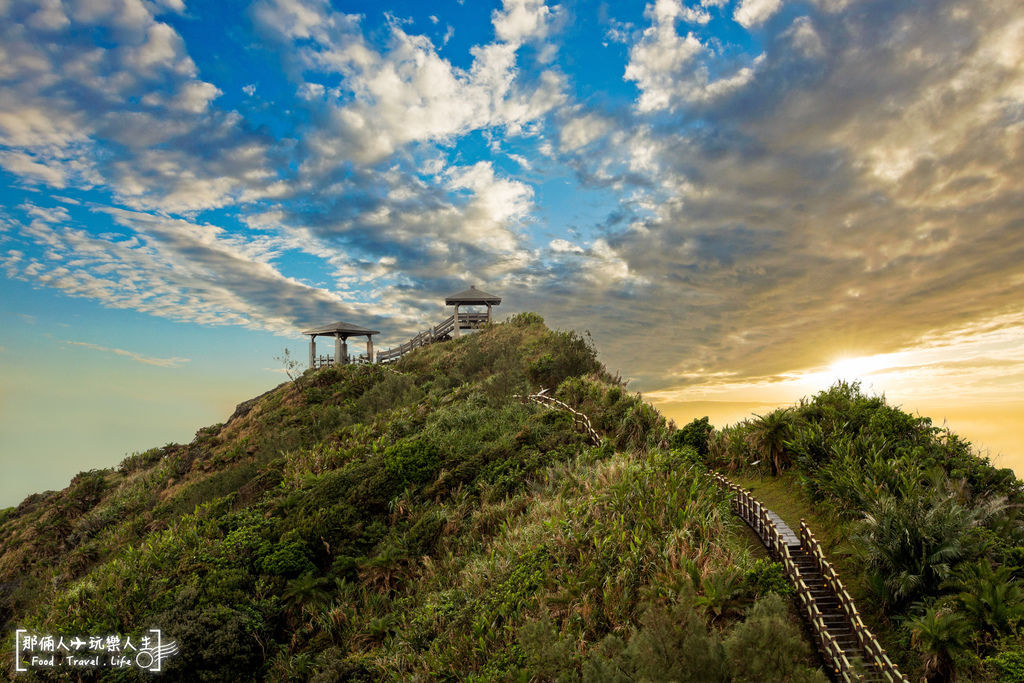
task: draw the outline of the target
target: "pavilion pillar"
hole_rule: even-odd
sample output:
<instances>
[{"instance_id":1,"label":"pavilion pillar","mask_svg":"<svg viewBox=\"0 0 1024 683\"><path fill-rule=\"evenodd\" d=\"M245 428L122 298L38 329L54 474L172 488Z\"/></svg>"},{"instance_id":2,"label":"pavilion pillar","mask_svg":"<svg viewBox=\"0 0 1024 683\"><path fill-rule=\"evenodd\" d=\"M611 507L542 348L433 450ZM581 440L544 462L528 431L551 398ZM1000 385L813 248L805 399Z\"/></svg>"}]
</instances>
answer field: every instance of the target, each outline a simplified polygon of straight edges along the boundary
<instances>
[{"instance_id":1,"label":"pavilion pillar","mask_svg":"<svg viewBox=\"0 0 1024 683\"><path fill-rule=\"evenodd\" d=\"M490 323L492 322L492 305L489 303L487 303L487 322Z\"/></svg>"},{"instance_id":2,"label":"pavilion pillar","mask_svg":"<svg viewBox=\"0 0 1024 683\"><path fill-rule=\"evenodd\" d=\"M312 335L310 340L309 353L309 369L315 369L315 361L316 347L315 340L316 336Z\"/></svg>"},{"instance_id":3,"label":"pavilion pillar","mask_svg":"<svg viewBox=\"0 0 1024 683\"><path fill-rule=\"evenodd\" d=\"M374 351L373 346L372 335L367 335L367 361L372 364L374 361Z\"/></svg>"},{"instance_id":4,"label":"pavilion pillar","mask_svg":"<svg viewBox=\"0 0 1024 683\"><path fill-rule=\"evenodd\" d=\"M347 338L342 338L341 345L341 362L347 364L349 361L349 357L347 345Z\"/></svg>"},{"instance_id":5,"label":"pavilion pillar","mask_svg":"<svg viewBox=\"0 0 1024 683\"><path fill-rule=\"evenodd\" d=\"M459 306L459 304L454 304L454 322L453 337L459 337L460 335Z\"/></svg>"},{"instance_id":6,"label":"pavilion pillar","mask_svg":"<svg viewBox=\"0 0 1024 683\"><path fill-rule=\"evenodd\" d=\"M345 346L345 342L340 334L335 334L334 364L339 365L346 362L345 357L346 353Z\"/></svg>"}]
</instances>

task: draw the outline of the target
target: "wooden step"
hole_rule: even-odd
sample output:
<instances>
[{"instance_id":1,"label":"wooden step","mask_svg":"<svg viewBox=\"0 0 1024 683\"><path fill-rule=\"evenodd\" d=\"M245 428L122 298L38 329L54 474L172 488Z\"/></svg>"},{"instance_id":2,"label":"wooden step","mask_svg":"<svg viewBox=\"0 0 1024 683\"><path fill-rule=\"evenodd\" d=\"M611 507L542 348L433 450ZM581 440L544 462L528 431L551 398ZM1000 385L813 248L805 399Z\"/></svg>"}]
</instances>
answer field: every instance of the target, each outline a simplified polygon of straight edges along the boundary
<instances>
[{"instance_id":1,"label":"wooden step","mask_svg":"<svg viewBox=\"0 0 1024 683\"><path fill-rule=\"evenodd\" d=\"M803 547L799 536L775 512L762 507L765 517L772 521L788 551L802 582L807 588L820 616L825 632L835 643L856 671L861 674L861 680L870 682L887 680L881 671L865 664L865 655L860 648L860 640L850 624L840 599L826 582L816 557ZM756 519L751 520L740 515L743 520L756 531L759 523ZM737 490L723 477L718 477L718 482L731 490ZM821 647L820 639L815 638L816 644ZM806 617L806 611L801 607L801 614ZM734 501L734 511L739 510ZM765 541L773 553L774 549ZM821 652L827 657L827 652Z\"/></svg>"}]
</instances>

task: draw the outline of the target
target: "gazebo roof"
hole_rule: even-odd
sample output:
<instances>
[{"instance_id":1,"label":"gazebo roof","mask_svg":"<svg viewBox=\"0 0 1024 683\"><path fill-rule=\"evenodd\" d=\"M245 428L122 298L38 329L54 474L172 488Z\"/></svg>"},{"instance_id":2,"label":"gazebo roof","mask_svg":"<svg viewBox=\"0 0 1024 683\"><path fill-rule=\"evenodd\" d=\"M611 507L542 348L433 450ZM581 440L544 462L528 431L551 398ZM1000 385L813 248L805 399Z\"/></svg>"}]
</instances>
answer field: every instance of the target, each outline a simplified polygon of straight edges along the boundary
<instances>
[{"instance_id":1,"label":"gazebo roof","mask_svg":"<svg viewBox=\"0 0 1024 683\"><path fill-rule=\"evenodd\" d=\"M461 292L446 297L445 302L446 305L471 305L475 304L482 305L486 304L497 305L501 304L501 298L487 293L477 289L474 285Z\"/></svg>"},{"instance_id":2,"label":"gazebo roof","mask_svg":"<svg viewBox=\"0 0 1024 683\"><path fill-rule=\"evenodd\" d=\"M327 336L341 335L345 337L352 336L367 336L375 334L380 334L380 332L342 321L311 329L301 332L305 335L318 336L322 335Z\"/></svg>"}]
</instances>

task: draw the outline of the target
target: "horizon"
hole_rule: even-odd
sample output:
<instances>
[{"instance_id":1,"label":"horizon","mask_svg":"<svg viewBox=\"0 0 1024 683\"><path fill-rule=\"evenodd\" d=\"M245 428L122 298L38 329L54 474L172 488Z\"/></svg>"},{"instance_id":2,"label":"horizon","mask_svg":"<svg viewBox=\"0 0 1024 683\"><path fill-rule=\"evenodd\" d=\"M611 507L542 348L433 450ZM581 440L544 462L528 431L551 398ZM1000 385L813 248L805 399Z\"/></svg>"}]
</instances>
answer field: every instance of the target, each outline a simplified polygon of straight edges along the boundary
<instances>
[{"instance_id":1,"label":"horizon","mask_svg":"<svg viewBox=\"0 0 1024 683\"><path fill-rule=\"evenodd\" d=\"M709 414L716 426L796 401L845 378L963 436L999 465L1024 475L1024 301L1024 7L1008 0L932 1L902 8L882 1L666 0L630 5L532 0L433 4L264 0L224 2L13 0L0 6L0 248L0 509L33 493L65 487L77 471L115 466L129 453L178 441L229 416L235 405L286 380L277 357L287 348L304 361L303 328L340 319L381 331L376 349L397 345L446 315L442 297L472 284L504 298L494 317L536 310L552 328L591 331L603 362L678 424Z\"/></svg>"}]
</instances>

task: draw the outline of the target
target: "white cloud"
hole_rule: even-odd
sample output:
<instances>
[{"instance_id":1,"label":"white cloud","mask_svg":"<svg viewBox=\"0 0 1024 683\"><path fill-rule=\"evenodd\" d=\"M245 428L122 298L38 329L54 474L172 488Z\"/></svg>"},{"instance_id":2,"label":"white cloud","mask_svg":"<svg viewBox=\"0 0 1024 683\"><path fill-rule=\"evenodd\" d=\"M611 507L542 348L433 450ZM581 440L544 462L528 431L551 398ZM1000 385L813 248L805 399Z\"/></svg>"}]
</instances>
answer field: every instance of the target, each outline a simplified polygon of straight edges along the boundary
<instances>
[{"instance_id":1,"label":"white cloud","mask_svg":"<svg viewBox=\"0 0 1024 683\"><path fill-rule=\"evenodd\" d=\"M710 22L711 18L710 14L705 10L697 8L687 7L683 10L681 17L683 21L700 25L704 25Z\"/></svg>"},{"instance_id":2,"label":"white cloud","mask_svg":"<svg viewBox=\"0 0 1024 683\"><path fill-rule=\"evenodd\" d=\"M637 125L637 119L622 117L630 133L610 132L601 144L571 156L581 175L599 188L623 188L606 237L610 275L627 270L649 281L644 301L629 300L628 312L593 332L607 334L609 357L634 358L617 340L636 317L636 334L675 340L672 351L656 349L634 376L648 387L675 381L691 383L727 371L764 378L804 365L825 364L840 351L863 356L905 347L966 320L984 320L996 313L1019 309L1019 288L1024 282L1024 242L1011 236L1020 232L1019 203L1022 187L1018 149L1024 124L1024 20L1016 3L999 0L989 3L941 3L928 9L887 6L887 22L862 4L813 11L788 26L767 22L766 54L745 65L732 55L705 54L678 72L667 99L685 111L680 126ZM582 256L562 256L567 262L551 276L574 292L588 289L572 281ZM673 367L679 378L666 381L664 369Z\"/></svg>"},{"instance_id":3,"label":"white cloud","mask_svg":"<svg viewBox=\"0 0 1024 683\"><path fill-rule=\"evenodd\" d=\"M624 79L635 81L641 93L636 106L640 111L647 112L670 107L676 88L677 79L682 69L693 61L705 49L699 39L691 33L682 38L676 31L675 22L684 12L679 0L659 0L655 5L647 5L645 15L652 19L652 25L644 30L641 39L630 49L630 59L624 74Z\"/></svg>"},{"instance_id":4,"label":"white cloud","mask_svg":"<svg viewBox=\"0 0 1024 683\"><path fill-rule=\"evenodd\" d=\"M71 219L66 207L40 207L30 203L26 203L18 207L29 215L46 223L55 224L67 222Z\"/></svg>"},{"instance_id":5,"label":"white cloud","mask_svg":"<svg viewBox=\"0 0 1024 683\"><path fill-rule=\"evenodd\" d=\"M49 31L57 31L67 27L71 23L63 9L60 0L41 0L39 9L31 15L29 17L26 23L30 26L37 29Z\"/></svg>"},{"instance_id":6,"label":"white cloud","mask_svg":"<svg viewBox=\"0 0 1024 683\"><path fill-rule=\"evenodd\" d=\"M685 7L677 0L659 0L656 4L646 6L645 15L653 22L632 47L624 78L635 81L641 92L636 104L637 110L643 113L664 110L674 110L682 105L706 104L740 90L752 81L761 58L755 58L750 66L735 67L731 73L712 80L707 62L713 55L692 31L684 37L677 33L676 24L679 19L693 22L693 8Z\"/></svg>"},{"instance_id":7,"label":"white cloud","mask_svg":"<svg viewBox=\"0 0 1024 683\"><path fill-rule=\"evenodd\" d=\"M69 113L58 112L31 105L12 109L0 109L0 140L4 145L31 148L47 147L56 148L64 148L76 142L84 142L87 138L80 116Z\"/></svg>"},{"instance_id":8,"label":"white cloud","mask_svg":"<svg viewBox=\"0 0 1024 683\"><path fill-rule=\"evenodd\" d=\"M215 111L209 105L221 92L216 86L201 79L182 39L170 25L156 20L151 11L184 9L179 1L157 5L136 0L84 0L74 3L38 3L31 0L13 0L11 10L26 17L29 9L47 14L49 23L0 21L0 109L0 164L24 184L42 184L54 188L103 186L129 205L166 211L188 211L219 206L238 197L258 198L277 181L268 169L266 154L268 143L242 127L239 115ZM113 44L95 44L95 26L110 32ZM70 25L58 26L57 11L66 11Z\"/></svg>"},{"instance_id":9,"label":"white cloud","mask_svg":"<svg viewBox=\"0 0 1024 683\"><path fill-rule=\"evenodd\" d=\"M108 25L127 30L142 30L149 26L153 17L140 0L78 0L72 4L72 15L75 21L91 25Z\"/></svg>"},{"instance_id":10,"label":"white cloud","mask_svg":"<svg viewBox=\"0 0 1024 683\"><path fill-rule=\"evenodd\" d=\"M795 19L790 27L783 35L789 39L797 50L806 58L819 58L824 56L825 52L821 39L809 17L803 16Z\"/></svg>"},{"instance_id":11,"label":"white cloud","mask_svg":"<svg viewBox=\"0 0 1024 683\"><path fill-rule=\"evenodd\" d=\"M174 100L174 108L193 113L200 114L206 111L211 101L222 93L218 88L209 83L198 81L193 81L183 85Z\"/></svg>"},{"instance_id":12,"label":"white cloud","mask_svg":"<svg viewBox=\"0 0 1024 683\"><path fill-rule=\"evenodd\" d=\"M496 177L491 162L478 162L472 166L451 168L448 172L450 188L457 190L463 189L472 191L472 197L463 210L462 235L469 242L501 251L513 251L519 239L507 226L524 218L532 208L533 190L523 182Z\"/></svg>"},{"instance_id":13,"label":"white cloud","mask_svg":"<svg viewBox=\"0 0 1024 683\"><path fill-rule=\"evenodd\" d=\"M550 241L549 248L556 253L572 253L581 254L585 252L583 248L564 239L559 238Z\"/></svg>"},{"instance_id":14,"label":"white cloud","mask_svg":"<svg viewBox=\"0 0 1024 683\"><path fill-rule=\"evenodd\" d=\"M492 14L492 20L497 38L503 41L517 45L528 40L544 38L548 29L548 21L552 13L543 0L503 0L503 6L501 10L495 10Z\"/></svg>"},{"instance_id":15,"label":"white cloud","mask_svg":"<svg viewBox=\"0 0 1024 683\"><path fill-rule=\"evenodd\" d=\"M573 117L560 128L559 135L560 147L563 152L571 152L582 148L600 138L609 132L612 126L611 122L598 115L590 113Z\"/></svg>"},{"instance_id":16,"label":"white cloud","mask_svg":"<svg viewBox=\"0 0 1024 683\"><path fill-rule=\"evenodd\" d=\"M394 22L390 27L390 42L386 51L379 52L364 40L356 18L335 13L323 6L298 9L291 3L267 0L259 5L255 15L264 22L264 29L287 39L312 39L316 46L296 45L301 64L343 77L342 88L352 94L340 104L331 104L325 113L326 124L307 135L307 144L312 153L303 170L319 174L348 159L367 165L378 162L414 142L448 142L473 130L501 127L514 134L522 134L526 126L564 102L565 78L552 71L542 72L530 86L517 84L516 51L520 41L541 34L548 11L542 2L515 2L493 15L501 41L471 48L472 65L464 71L440 56L427 36L409 34Z\"/></svg>"},{"instance_id":17,"label":"white cloud","mask_svg":"<svg viewBox=\"0 0 1024 683\"><path fill-rule=\"evenodd\" d=\"M73 227L35 220L20 229L21 237L50 250L40 258L26 261L20 252L9 252L3 263L9 275L58 289L71 296L90 298L112 308L126 308L171 319L210 325L241 325L286 334L294 333L301 324L317 320L351 316L354 310L333 293L284 276L271 263L277 254L274 240L233 236L218 227L144 213L114 209L100 209L130 233L128 237L116 233L103 238Z\"/></svg>"},{"instance_id":18,"label":"white cloud","mask_svg":"<svg viewBox=\"0 0 1024 683\"><path fill-rule=\"evenodd\" d=\"M183 13L185 9L185 4L183 0L153 0L156 4L176 13Z\"/></svg>"},{"instance_id":19,"label":"white cloud","mask_svg":"<svg viewBox=\"0 0 1024 683\"><path fill-rule=\"evenodd\" d=\"M62 341L67 345L77 346L112 354L123 356L140 363L161 367L170 368L177 368L190 361L190 359L177 357L163 358L147 356L136 352L117 348L106 347L90 343L77 341Z\"/></svg>"},{"instance_id":20,"label":"white cloud","mask_svg":"<svg viewBox=\"0 0 1024 683\"><path fill-rule=\"evenodd\" d=\"M583 276L593 286L608 288L626 284L645 285L649 283L645 277L631 271L628 262L603 238L598 238L590 246L586 253L587 258L583 262Z\"/></svg>"},{"instance_id":21,"label":"white cloud","mask_svg":"<svg viewBox=\"0 0 1024 683\"><path fill-rule=\"evenodd\" d=\"M53 162L36 158L24 152L8 151L0 151L0 164L4 169L13 174L29 181L41 182L55 188L61 189L65 187L67 178L65 171L60 165Z\"/></svg>"},{"instance_id":22,"label":"white cloud","mask_svg":"<svg viewBox=\"0 0 1024 683\"><path fill-rule=\"evenodd\" d=\"M752 28L761 25L770 18L781 8L782 0L742 0L736 9L733 16L734 20L745 28Z\"/></svg>"},{"instance_id":23,"label":"white cloud","mask_svg":"<svg viewBox=\"0 0 1024 683\"><path fill-rule=\"evenodd\" d=\"M522 168L525 170L531 170L532 166L531 162L524 156L512 153L507 153L507 156L518 164Z\"/></svg>"},{"instance_id":24,"label":"white cloud","mask_svg":"<svg viewBox=\"0 0 1024 683\"><path fill-rule=\"evenodd\" d=\"M186 54L183 40L168 24L154 21L146 30L146 41L138 46L129 45L120 48L123 64L134 72L152 77L159 70L168 69L186 76L192 76L196 73L194 63Z\"/></svg>"}]
</instances>

